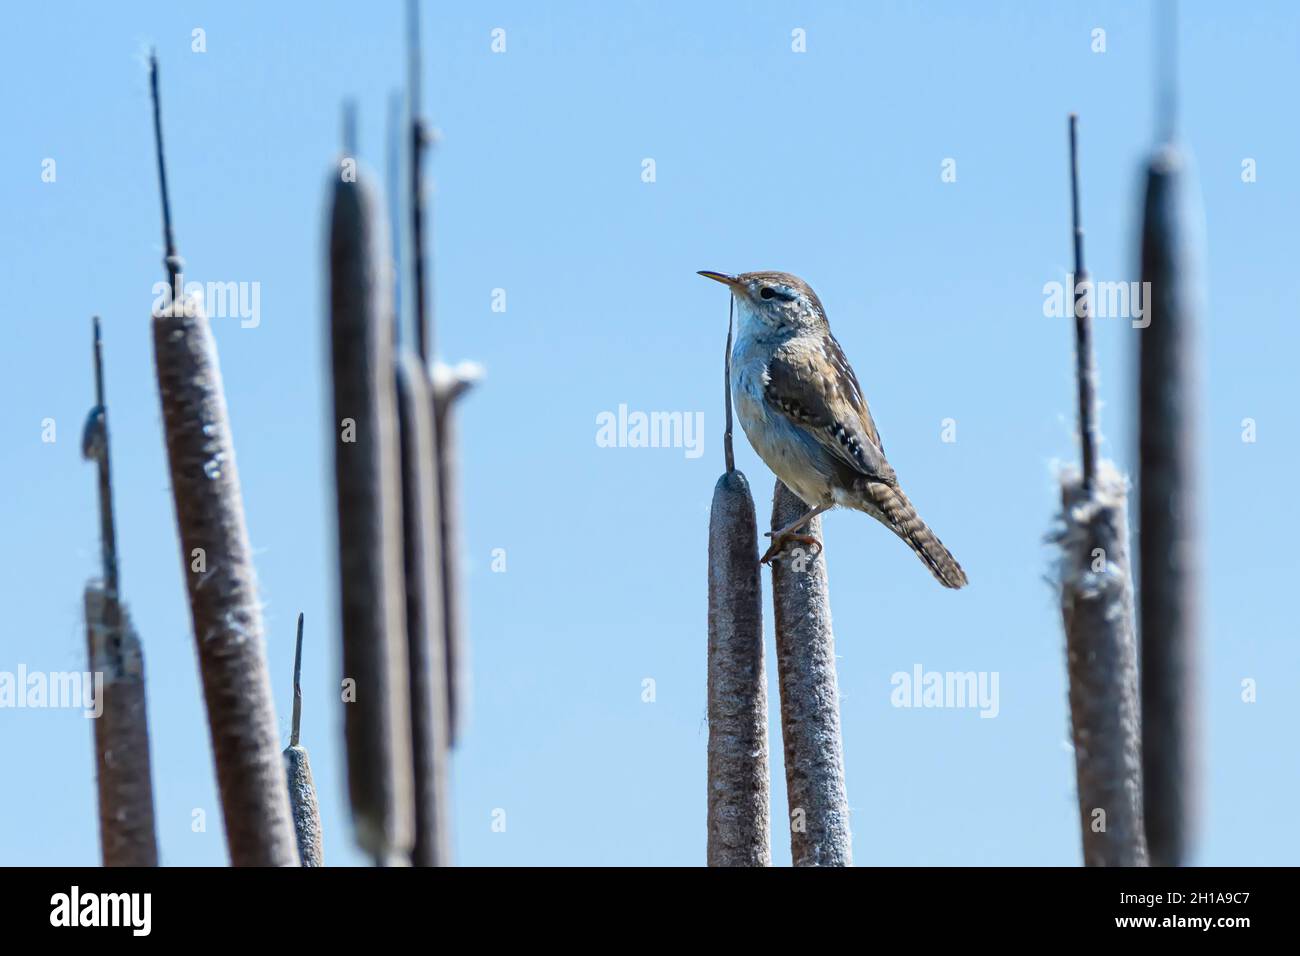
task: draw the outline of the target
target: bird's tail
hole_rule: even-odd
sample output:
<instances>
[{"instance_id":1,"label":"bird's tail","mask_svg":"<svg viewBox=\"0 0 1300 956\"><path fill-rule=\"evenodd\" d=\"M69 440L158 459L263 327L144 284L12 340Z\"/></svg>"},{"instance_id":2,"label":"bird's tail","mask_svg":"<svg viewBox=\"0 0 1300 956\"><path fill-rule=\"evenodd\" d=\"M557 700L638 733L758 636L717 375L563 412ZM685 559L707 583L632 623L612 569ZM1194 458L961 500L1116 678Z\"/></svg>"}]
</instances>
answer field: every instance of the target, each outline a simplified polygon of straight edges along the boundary
<instances>
[{"instance_id":1,"label":"bird's tail","mask_svg":"<svg viewBox=\"0 0 1300 956\"><path fill-rule=\"evenodd\" d=\"M898 487L877 482L865 482L862 491L867 502L875 508L870 511L907 543L941 584L949 588L958 589L969 583L966 575L957 560L919 516L908 498Z\"/></svg>"}]
</instances>

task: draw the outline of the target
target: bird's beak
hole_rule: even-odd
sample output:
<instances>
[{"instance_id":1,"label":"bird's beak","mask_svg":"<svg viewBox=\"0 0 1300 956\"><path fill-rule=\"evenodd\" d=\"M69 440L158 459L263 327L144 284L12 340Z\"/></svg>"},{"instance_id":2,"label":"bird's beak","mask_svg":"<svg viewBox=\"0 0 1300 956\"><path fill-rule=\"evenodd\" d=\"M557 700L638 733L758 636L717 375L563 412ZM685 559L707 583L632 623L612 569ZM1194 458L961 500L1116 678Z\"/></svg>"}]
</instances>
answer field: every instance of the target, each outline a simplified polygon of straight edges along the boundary
<instances>
[{"instance_id":1,"label":"bird's beak","mask_svg":"<svg viewBox=\"0 0 1300 956\"><path fill-rule=\"evenodd\" d=\"M738 278L734 276L718 272L705 270L697 273L702 276L722 283L735 290L738 285Z\"/></svg>"}]
</instances>

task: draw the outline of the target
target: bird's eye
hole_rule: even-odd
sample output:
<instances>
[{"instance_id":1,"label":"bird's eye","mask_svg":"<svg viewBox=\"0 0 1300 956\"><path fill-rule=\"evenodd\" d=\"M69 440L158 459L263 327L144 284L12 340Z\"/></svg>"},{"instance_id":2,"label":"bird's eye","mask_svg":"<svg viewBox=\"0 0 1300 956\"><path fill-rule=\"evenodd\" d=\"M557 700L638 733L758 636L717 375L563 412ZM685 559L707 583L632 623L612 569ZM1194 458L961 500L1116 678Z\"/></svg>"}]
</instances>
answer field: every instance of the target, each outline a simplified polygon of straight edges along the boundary
<instances>
[{"instance_id":1,"label":"bird's eye","mask_svg":"<svg viewBox=\"0 0 1300 956\"><path fill-rule=\"evenodd\" d=\"M769 287L762 287L760 294L762 299L769 300L775 297L775 293L773 289Z\"/></svg>"}]
</instances>

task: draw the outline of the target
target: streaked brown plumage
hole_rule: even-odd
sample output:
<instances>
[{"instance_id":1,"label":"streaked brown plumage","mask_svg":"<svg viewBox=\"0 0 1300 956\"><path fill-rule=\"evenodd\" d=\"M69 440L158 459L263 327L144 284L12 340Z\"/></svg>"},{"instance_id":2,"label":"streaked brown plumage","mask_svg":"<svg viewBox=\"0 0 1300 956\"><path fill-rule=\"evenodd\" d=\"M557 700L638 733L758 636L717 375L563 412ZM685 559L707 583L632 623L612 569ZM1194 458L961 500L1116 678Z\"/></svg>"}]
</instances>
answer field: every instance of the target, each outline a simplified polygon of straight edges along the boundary
<instances>
[{"instance_id":1,"label":"streaked brown plumage","mask_svg":"<svg viewBox=\"0 0 1300 956\"><path fill-rule=\"evenodd\" d=\"M785 484L812 509L806 516L775 533L764 562L773 559L789 540L820 543L796 532L813 517L837 504L870 514L905 541L944 587L961 588L968 580L959 563L920 517L900 487L855 374L830 329L822 305L813 290L797 277L781 272L756 272L735 276L703 271L703 275L728 285L736 301L740 324L732 357L732 387L741 424L757 453Z\"/></svg>"}]
</instances>

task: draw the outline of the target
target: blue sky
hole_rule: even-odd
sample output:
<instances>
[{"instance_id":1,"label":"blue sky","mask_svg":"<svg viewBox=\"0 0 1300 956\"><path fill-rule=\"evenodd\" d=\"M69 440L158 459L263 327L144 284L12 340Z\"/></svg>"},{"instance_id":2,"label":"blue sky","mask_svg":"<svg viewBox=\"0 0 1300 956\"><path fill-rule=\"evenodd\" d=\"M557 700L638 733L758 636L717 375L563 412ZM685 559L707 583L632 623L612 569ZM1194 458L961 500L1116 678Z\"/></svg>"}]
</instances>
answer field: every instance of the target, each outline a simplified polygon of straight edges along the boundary
<instances>
[{"instance_id":1,"label":"blue sky","mask_svg":"<svg viewBox=\"0 0 1300 956\"><path fill-rule=\"evenodd\" d=\"M855 856L859 864L1078 864L1062 636L1044 543L1057 502L1054 463L1074 459L1070 323L1043 315L1043 288L1070 268L1065 116L1081 113L1083 207L1090 269L1101 280L1135 279L1141 167L1155 137L1151 13L1143 3L440 4L425 13L425 107L443 136L428 169L436 184L434 272L440 355L483 362L488 379L463 405L465 522L473 685L470 729L454 760L455 855L462 864L700 864L704 861L706 532L711 488L722 469L720 384L727 295L694 270L785 269L811 282L858 373L896 470L919 509L969 571L970 589L944 592L896 538L862 514L836 512L825 521ZM190 280L260 283L261 325L214 321L261 588L281 735L287 743L295 615L306 612L304 735L320 791L327 863L360 863L347 822L335 616L323 273L326 187L345 97L358 100L361 157L383 172L386 98L404 79L400 5L28 3L6 9L0 39L6 134L0 164L0 276L5 305L0 431L6 466L0 505L0 671L83 669L82 586L98 569L93 469L79 459L80 426L91 401L89 317L103 316L123 590L145 645L159 839L164 864L223 864L226 858L169 491L148 323L162 247L143 54L159 50L175 225ZM1300 851L1292 804L1300 779L1291 730L1300 722L1300 655L1290 591L1298 569L1292 362L1299 349L1294 223L1300 219L1293 104L1300 11L1282 3L1184 5L1180 131L1195 159L1206 226L1204 818L1201 863L1292 864ZM0 864L98 862L90 724L72 710L0 710ZM1000 714L892 708L890 675L915 667L999 673ZM1115 319L1097 324L1105 454L1132 468L1134 331ZM597 415L618 409L704 412L704 451L597 447ZM773 723L774 863L789 863L778 723ZM773 478L742 439L737 454L766 521ZM208 811L207 833L190 831L194 808ZM190 52L193 28L206 30L207 52ZM793 29L806 30L807 53L791 52ZM1240 700L1246 678L1258 681L1258 702ZM1242 442L1242 419L1257 422L1257 442ZM1257 161L1257 182L1241 181L1244 158ZM506 289L506 312L491 311L493 289ZM496 27L506 30L506 52L489 49ZM769 633L770 702L778 701Z\"/></svg>"}]
</instances>

